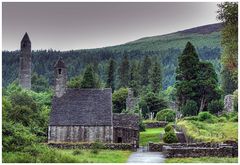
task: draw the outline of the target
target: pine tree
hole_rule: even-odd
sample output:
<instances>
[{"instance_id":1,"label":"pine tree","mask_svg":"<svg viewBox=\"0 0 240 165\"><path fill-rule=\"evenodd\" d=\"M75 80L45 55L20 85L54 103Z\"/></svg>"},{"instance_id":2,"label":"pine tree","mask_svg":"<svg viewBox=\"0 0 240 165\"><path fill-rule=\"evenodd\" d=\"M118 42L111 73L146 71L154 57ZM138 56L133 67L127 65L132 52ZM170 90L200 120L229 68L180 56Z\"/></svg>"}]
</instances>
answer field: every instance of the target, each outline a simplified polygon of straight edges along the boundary
<instances>
[{"instance_id":1,"label":"pine tree","mask_svg":"<svg viewBox=\"0 0 240 165\"><path fill-rule=\"evenodd\" d=\"M92 65L88 65L85 71L82 82L81 83L81 88L100 88L100 86L101 84L97 74L95 73Z\"/></svg>"},{"instance_id":2,"label":"pine tree","mask_svg":"<svg viewBox=\"0 0 240 165\"><path fill-rule=\"evenodd\" d=\"M145 57L142 64L141 71L141 85L146 86L149 84L149 74L151 66L151 59L147 56L145 56Z\"/></svg>"},{"instance_id":3,"label":"pine tree","mask_svg":"<svg viewBox=\"0 0 240 165\"><path fill-rule=\"evenodd\" d=\"M134 95L134 96L138 96L140 87L140 80L139 67L138 63L136 61L132 61L130 69L129 87L132 88Z\"/></svg>"},{"instance_id":4,"label":"pine tree","mask_svg":"<svg viewBox=\"0 0 240 165\"><path fill-rule=\"evenodd\" d=\"M107 87L108 87L112 88L112 92L114 92L115 88L114 77L115 79L115 64L116 64L114 60L111 58L109 61L108 70L107 71L108 75L107 80Z\"/></svg>"},{"instance_id":5,"label":"pine tree","mask_svg":"<svg viewBox=\"0 0 240 165\"><path fill-rule=\"evenodd\" d=\"M128 87L129 83L129 63L127 55L125 54L123 59L120 65L119 72L119 87Z\"/></svg>"},{"instance_id":6,"label":"pine tree","mask_svg":"<svg viewBox=\"0 0 240 165\"><path fill-rule=\"evenodd\" d=\"M158 93L162 88L162 79L161 66L159 62L158 63L157 59L155 59L153 65L151 69L150 78L151 82L150 80L152 90L154 93Z\"/></svg>"}]
</instances>

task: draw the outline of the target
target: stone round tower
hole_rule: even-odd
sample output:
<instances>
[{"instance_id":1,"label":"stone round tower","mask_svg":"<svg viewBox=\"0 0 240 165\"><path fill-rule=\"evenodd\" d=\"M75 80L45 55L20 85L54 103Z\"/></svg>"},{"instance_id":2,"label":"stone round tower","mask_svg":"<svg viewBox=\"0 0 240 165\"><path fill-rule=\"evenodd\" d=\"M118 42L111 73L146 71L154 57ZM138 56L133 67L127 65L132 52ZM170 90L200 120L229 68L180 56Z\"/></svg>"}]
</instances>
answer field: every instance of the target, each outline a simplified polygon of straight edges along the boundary
<instances>
[{"instance_id":1,"label":"stone round tower","mask_svg":"<svg viewBox=\"0 0 240 165\"><path fill-rule=\"evenodd\" d=\"M54 86L55 96L57 97L61 97L66 91L67 74L67 69L62 58L61 59L60 57L54 66L55 82L55 88Z\"/></svg>"},{"instance_id":2,"label":"stone round tower","mask_svg":"<svg viewBox=\"0 0 240 165\"><path fill-rule=\"evenodd\" d=\"M21 41L20 61L19 76L19 83L21 87L27 89L31 89L31 42L27 33L26 32L22 40Z\"/></svg>"}]
</instances>

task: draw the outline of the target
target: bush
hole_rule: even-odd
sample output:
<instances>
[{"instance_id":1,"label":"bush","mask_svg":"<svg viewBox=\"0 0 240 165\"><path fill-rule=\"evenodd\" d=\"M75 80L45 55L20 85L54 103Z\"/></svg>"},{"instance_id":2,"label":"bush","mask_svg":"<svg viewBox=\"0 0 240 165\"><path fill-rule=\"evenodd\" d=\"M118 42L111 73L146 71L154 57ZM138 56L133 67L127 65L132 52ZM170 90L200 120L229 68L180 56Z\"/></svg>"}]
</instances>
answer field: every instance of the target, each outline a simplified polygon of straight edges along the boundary
<instances>
[{"instance_id":1,"label":"bush","mask_svg":"<svg viewBox=\"0 0 240 165\"><path fill-rule=\"evenodd\" d=\"M174 133L174 129L172 125L167 125L164 129L165 133L168 132L173 131Z\"/></svg>"},{"instance_id":2,"label":"bush","mask_svg":"<svg viewBox=\"0 0 240 165\"><path fill-rule=\"evenodd\" d=\"M160 111L159 111L156 116L156 120L161 121L165 121L165 120L169 122L173 122L175 120L176 112L174 110L170 109L164 109Z\"/></svg>"},{"instance_id":3,"label":"bush","mask_svg":"<svg viewBox=\"0 0 240 165\"><path fill-rule=\"evenodd\" d=\"M219 114L217 113L223 111L224 108L224 104L222 100L215 100L211 101L208 105L207 109L210 113L215 114Z\"/></svg>"},{"instance_id":4,"label":"bush","mask_svg":"<svg viewBox=\"0 0 240 165\"><path fill-rule=\"evenodd\" d=\"M3 138L2 142L3 146L3 151L19 151L23 149L23 148L27 146L31 146L33 143L37 141L37 137L33 134L31 133L29 128L28 127L24 127L22 124L18 123L15 124L9 121L4 121L2 127L2 132Z\"/></svg>"},{"instance_id":5,"label":"bush","mask_svg":"<svg viewBox=\"0 0 240 165\"><path fill-rule=\"evenodd\" d=\"M188 117L185 117L182 119L187 120L192 120L197 121L198 120L198 116L192 116Z\"/></svg>"},{"instance_id":6,"label":"bush","mask_svg":"<svg viewBox=\"0 0 240 165\"><path fill-rule=\"evenodd\" d=\"M229 119L231 120L228 121L234 122L238 122L238 116L235 116Z\"/></svg>"},{"instance_id":7,"label":"bush","mask_svg":"<svg viewBox=\"0 0 240 165\"><path fill-rule=\"evenodd\" d=\"M227 122L227 121L226 117L219 117L218 120L218 122Z\"/></svg>"},{"instance_id":8,"label":"bush","mask_svg":"<svg viewBox=\"0 0 240 165\"><path fill-rule=\"evenodd\" d=\"M163 137L163 141L166 143L177 143L178 141L178 139L175 132L173 131L168 131L170 132L165 132L164 136Z\"/></svg>"},{"instance_id":9,"label":"bush","mask_svg":"<svg viewBox=\"0 0 240 165\"><path fill-rule=\"evenodd\" d=\"M205 121L211 123L215 123L217 121L217 117L213 115L208 112L200 112L198 115L198 120L201 121Z\"/></svg>"},{"instance_id":10,"label":"bush","mask_svg":"<svg viewBox=\"0 0 240 165\"><path fill-rule=\"evenodd\" d=\"M185 105L183 105L180 109L181 113L182 111L183 116L196 116L198 111L198 107L196 102L192 100L187 100Z\"/></svg>"}]
</instances>

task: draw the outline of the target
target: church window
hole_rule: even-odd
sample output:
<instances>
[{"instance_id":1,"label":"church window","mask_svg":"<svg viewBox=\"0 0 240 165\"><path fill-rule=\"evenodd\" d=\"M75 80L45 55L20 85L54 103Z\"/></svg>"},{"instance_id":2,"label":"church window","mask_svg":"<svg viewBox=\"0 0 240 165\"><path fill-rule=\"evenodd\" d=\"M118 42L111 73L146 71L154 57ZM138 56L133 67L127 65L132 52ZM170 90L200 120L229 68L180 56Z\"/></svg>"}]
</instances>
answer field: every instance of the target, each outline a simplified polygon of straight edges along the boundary
<instances>
[{"instance_id":1,"label":"church window","mask_svg":"<svg viewBox=\"0 0 240 165\"><path fill-rule=\"evenodd\" d=\"M62 70L60 69L58 69L58 73L61 74L62 72Z\"/></svg>"}]
</instances>

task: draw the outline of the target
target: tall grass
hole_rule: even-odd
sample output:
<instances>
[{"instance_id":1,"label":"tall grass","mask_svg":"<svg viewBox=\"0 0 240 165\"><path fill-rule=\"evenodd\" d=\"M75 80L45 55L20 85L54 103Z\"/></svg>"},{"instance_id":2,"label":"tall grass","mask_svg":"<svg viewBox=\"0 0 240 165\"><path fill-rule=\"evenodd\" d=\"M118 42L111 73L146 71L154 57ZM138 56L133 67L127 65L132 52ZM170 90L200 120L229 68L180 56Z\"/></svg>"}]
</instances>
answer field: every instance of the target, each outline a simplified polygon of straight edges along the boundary
<instances>
[{"instance_id":1,"label":"tall grass","mask_svg":"<svg viewBox=\"0 0 240 165\"><path fill-rule=\"evenodd\" d=\"M238 123L236 122L212 123L202 122L198 121L182 120L177 123L178 126L185 130L187 136L191 138L196 141L211 142L223 142L227 140L233 140L237 141L238 139Z\"/></svg>"}]
</instances>

